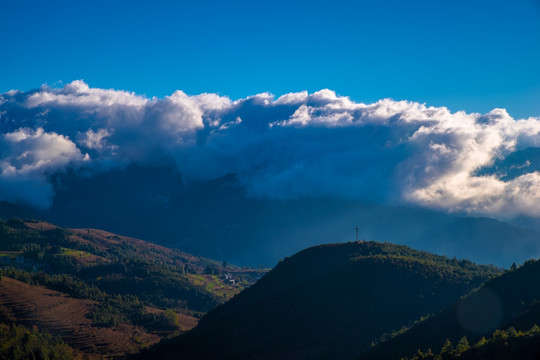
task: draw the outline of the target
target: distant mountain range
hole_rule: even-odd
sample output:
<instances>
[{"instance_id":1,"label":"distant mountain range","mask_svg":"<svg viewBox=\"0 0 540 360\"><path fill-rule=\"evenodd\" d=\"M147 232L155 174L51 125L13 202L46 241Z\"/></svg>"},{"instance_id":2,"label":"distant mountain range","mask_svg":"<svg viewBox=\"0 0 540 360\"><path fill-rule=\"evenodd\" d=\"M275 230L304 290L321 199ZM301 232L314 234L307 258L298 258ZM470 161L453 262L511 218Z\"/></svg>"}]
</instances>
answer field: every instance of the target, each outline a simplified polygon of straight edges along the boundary
<instances>
[{"instance_id":1,"label":"distant mountain range","mask_svg":"<svg viewBox=\"0 0 540 360\"><path fill-rule=\"evenodd\" d=\"M185 183L177 168L164 164L149 165L133 165L87 176L70 172L53 175L53 182L56 194L51 209L39 210L7 203L0 203L0 215L39 218L68 227L92 227L140 238L170 247L175 247L200 256L219 259L240 265L272 267L282 258L310 246L331 242L344 242L356 239L354 228L358 225L360 239L402 244L439 254L507 267L540 255L540 232L534 219L517 219L514 224L483 217L470 217L405 206L389 206L350 200L324 198L272 199L251 197L233 174L207 182ZM503 171L499 163L492 171Z\"/></svg>"}]
</instances>

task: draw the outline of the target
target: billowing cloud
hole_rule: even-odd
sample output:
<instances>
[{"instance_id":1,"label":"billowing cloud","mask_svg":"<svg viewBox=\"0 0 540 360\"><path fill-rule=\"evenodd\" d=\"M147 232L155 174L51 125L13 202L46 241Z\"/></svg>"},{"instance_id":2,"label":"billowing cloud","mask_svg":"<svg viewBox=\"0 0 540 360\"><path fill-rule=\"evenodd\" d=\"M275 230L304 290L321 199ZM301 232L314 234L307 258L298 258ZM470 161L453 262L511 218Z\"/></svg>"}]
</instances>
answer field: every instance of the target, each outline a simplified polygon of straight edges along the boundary
<instances>
[{"instance_id":1,"label":"billowing cloud","mask_svg":"<svg viewBox=\"0 0 540 360\"><path fill-rule=\"evenodd\" d=\"M290 93L277 98L265 93L234 101L216 94L187 95L180 90L162 99L145 97L130 92L92 88L80 80L56 89L45 86L30 92L13 91L0 95L0 199L47 205L53 197L47 176L70 167L97 169L134 162L147 162L161 156L174 159L186 179L210 179L234 172L253 196L285 198L317 196L365 199L387 203L408 203L451 211L507 217L518 215L540 216L540 171L529 163L509 165L523 168L519 175L509 178L488 169L496 162L527 148L540 146L540 118L514 119L503 109L495 109L486 114L451 112L445 107L430 107L419 103L386 99L370 104L358 103L327 89L310 94L306 92Z\"/></svg>"},{"instance_id":2,"label":"billowing cloud","mask_svg":"<svg viewBox=\"0 0 540 360\"><path fill-rule=\"evenodd\" d=\"M0 193L3 200L28 202L35 205L44 206L49 204L53 196L52 187L47 181L47 175L73 164L90 160L88 154L83 155L73 142L67 137L54 133L47 133L40 127L36 129L22 128L16 131L2 134L0 138Z\"/></svg>"}]
</instances>

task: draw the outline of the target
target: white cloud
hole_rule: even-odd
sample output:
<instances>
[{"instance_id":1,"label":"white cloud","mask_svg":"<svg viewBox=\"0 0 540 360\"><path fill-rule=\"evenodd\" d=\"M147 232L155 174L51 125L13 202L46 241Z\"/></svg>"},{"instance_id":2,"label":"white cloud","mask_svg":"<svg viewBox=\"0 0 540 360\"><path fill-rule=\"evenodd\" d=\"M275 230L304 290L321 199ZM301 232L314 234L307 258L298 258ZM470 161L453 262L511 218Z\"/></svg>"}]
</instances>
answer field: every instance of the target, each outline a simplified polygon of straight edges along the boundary
<instances>
[{"instance_id":1,"label":"white cloud","mask_svg":"<svg viewBox=\"0 0 540 360\"><path fill-rule=\"evenodd\" d=\"M112 135L113 131L106 129L100 129L97 131L90 129L83 134L79 134L79 143L83 146L89 149L97 150L110 149L114 149L118 146L108 144L106 139Z\"/></svg>"},{"instance_id":2,"label":"white cloud","mask_svg":"<svg viewBox=\"0 0 540 360\"><path fill-rule=\"evenodd\" d=\"M22 175L48 172L64 167L71 162L84 160L89 158L87 156L83 156L80 151L70 139L62 135L55 133L46 133L41 127L35 130L24 128L17 131L3 135L0 144L2 151L2 158L0 162L0 168L3 175Z\"/></svg>"},{"instance_id":3,"label":"white cloud","mask_svg":"<svg viewBox=\"0 0 540 360\"><path fill-rule=\"evenodd\" d=\"M180 135L179 140L183 139L181 135L203 127L203 109L201 105L208 105L209 101L198 101L192 97L190 97L181 91L177 90L170 96L161 101L154 101L147 109L146 120L151 127L158 126L166 133L176 135Z\"/></svg>"},{"instance_id":4,"label":"white cloud","mask_svg":"<svg viewBox=\"0 0 540 360\"><path fill-rule=\"evenodd\" d=\"M29 174L46 184L46 174L83 162L84 155L70 139L74 138L83 151L90 152L92 159L84 162L89 167L103 162L148 161L153 156L173 157L187 179L208 179L234 172L253 195L274 197L329 196L350 197L397 203L404 202L443 209L504 217L522 214L540 217L539 168L522 167L523 172L514 178L504 179L499 175L478 172L516 151L540 145L540 118L514 119L503 109L495 109L486 114L452 113L445 107L431 107L414 102L385 99L370 104L358 103L327 89L310 94L304 91L282 95L276 100L272 94L264 93L234 101L216 94L187 95L180 90L162 99L145 97L124 91L91 88L82 81L75 81L59 89L44 87L28 93L14 91L0 95L0 121L3 145L0 159L2 177Z\"/></svg>"},{"instance_id":5,"label":"white cloud","mask_svg":"<svg viewBox=\"0 0 540 360\"><path fill-rule=\"evenodd\" d=\"M1 135L0 142L0 200L27 202L39 206L48 205L52 197L52 187L47 181L47 175L62 169L71 164L89 160L89 155L83 155L73 142L65 136L54 133L47 133L41 128L33 129L23 128L16 131Z\"/></svg>"},{"instance_id":6,"label":"white cloud","mask_svg":"<svg viewBox=\"0 0 540 360\"><path fill-rule=\"evenodd\" d=\"M276 105L297 105L305 102L308 98L308 93L307 91L303 91L301 92L291 93L285 94L279 97L275 102Z\"/></svg>"}]
</instances>

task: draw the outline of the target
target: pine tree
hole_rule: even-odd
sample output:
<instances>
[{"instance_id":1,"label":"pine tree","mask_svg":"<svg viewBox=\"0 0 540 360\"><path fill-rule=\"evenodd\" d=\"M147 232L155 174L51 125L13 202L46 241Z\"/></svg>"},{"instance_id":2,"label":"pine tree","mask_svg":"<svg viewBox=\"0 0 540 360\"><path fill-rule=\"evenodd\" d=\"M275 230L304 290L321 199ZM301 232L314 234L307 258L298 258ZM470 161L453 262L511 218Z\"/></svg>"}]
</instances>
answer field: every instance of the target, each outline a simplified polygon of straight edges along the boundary
<instances>
[{"instance_id":1,"label":"pine tree","mask_svg":"<svg viewBox=\"0 0 540 360\"><path fill-rule=\"evenodd\" d=\"M453 357L454 353L454 349L452 344L450 340L448 339L446 339L445 343L444 343L440 353L440 357L443 359L450 359Z\"/></svg>"},{"instance_id":2,"label":"pine tree","mask_svg":"<svg viewBox=\"0 0 540 360\"><path fill-rule=\"evenodd\" d=\"M417 349L416 353L415 354L412 359L413 360L420 360L424 359L424 355L420 349Z\"/></svg>"},{"instance_id":3,"label":"pine tree","mask_svg":"<svg viewBox=\"0 0 540 360\"><path fill-rule=\"evenodd\" d=\"M478 348L486 344L487 342L486 338L484 337L483 337L474 345L477 349Z\"/></svg>"},{"instance_id":4,"label":"pine tree","mask_svg":"<svg viewBox=\"0 0 540 360\"><path fill-rule=\"evenodd\" d=\"M466 336L463 336L459 341L456 347L457 352L462 353L469 349L470 348L468 340Z\"/></svg>"}]
</instances>

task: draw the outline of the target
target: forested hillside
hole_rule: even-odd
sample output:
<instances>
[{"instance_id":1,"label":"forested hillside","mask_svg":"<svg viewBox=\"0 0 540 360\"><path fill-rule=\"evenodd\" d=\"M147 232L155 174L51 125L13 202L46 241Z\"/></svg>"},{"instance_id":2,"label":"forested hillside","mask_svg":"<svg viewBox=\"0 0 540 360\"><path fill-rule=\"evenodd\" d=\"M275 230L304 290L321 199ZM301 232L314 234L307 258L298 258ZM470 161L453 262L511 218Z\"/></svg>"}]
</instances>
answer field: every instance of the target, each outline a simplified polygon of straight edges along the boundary
<instances>
[{"instance_id":1,"label":"forested hillside","mask_svg":"<svg viewBox=\"0 0 540 360\"><path fill-rule=\"evenodd\" d=\"M490 338L483 337L477 342L471 345L465 335L454 345L450 340L446 340L439 352L434 352L429 348L423 353L419 348L413 357L404 357L401 359L422 360L522 360L540 359L540 328L536 325L528 331L517 331L512 327L506 330L496 330Z\"/></svg>"},{"instance_id":2,"label":"forested hillside","mask_svg":"<svg viewBox=\"0 0 540 360\"><path fill-rule=\"evenodd\" d=\"M49 333L40 331L36 328L31 330L23 326L12 323L8 325L0 322L0 360L25 360L29 359L66 360L70 360L74 359L74 355L72 349L63 342L60 338L51 336Z\"/></svg>"},{"instance_id":3,"label":"forested hillside","mask_svg":"<svg viewBox=\"0 0 540 360\"><path fill-rule=\"evenodd\" d=\"M498 272L497 268L476 265L466 260L460 261L413 250L407 247L375 242L356 242L312 247L284 260L256 284L206 315L195 329L180 337L160 345L143 355L147 358L223 359L318 358L351 358L370 347L371 343L387 332L395 331L424 315L435 312L448 305Z\"/></svg>"},{"instance_id":4,"label":"forested hillside","mask_svg":"<svg viewBox=\"0 0 540 360\"><path fill-rule=\"evenodd\" d=\"M495 340L505 336L511 338L512 343L502 352L522 346L526 350L531 345L533 350L538 348L537 324L540 324L540 261L531 260L519 267L515 267L501 275L488 281L478 289L437 314L418 323L406 331L388 340L381 343L361 358L368 359L395 359L404 356L412 357L416 350L424 352L429 348L437 354L447 341L457 344L464 336L470 344L474 344L486 337L495 336ZM506 346L495 341L484 349L498 349ZM532 328L533 332L524 337L515 335L521 332L529 332ZM509 335L500 335L509 329ZM488 350L495 353L499 350Z\"/></svg>"},{"instance_id":5,"label":"forested hillside","mask_svg":"<svg viewBox=\"0 0 540 360\"><path fill-rule=\"evenodd\" d=\"M156 342L161 338L177 334L192 328L203 314L228 300L232 296L258 279L266 271L240 268L224 263L199 257L139 240L92 229L65 229L46 222L12 219L5 221L0 219L0 276L4 277L0 284L0 321L23 324L29 326L38 325L61 337L78 352L96 355L118 355L139 350ZM95 333L93 328L112 329L116 331L93 344L91 334L100 337L99 332ZM116 334L121 334L125 339L117 343Z\"/></svg>"}]
</instances>

